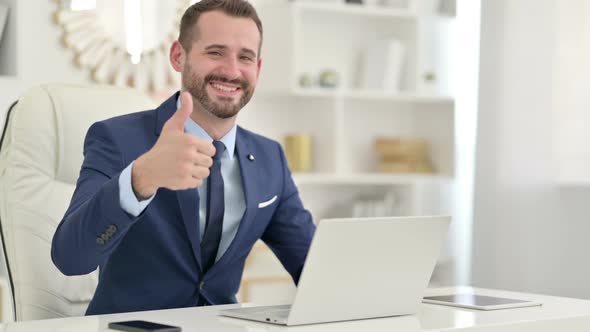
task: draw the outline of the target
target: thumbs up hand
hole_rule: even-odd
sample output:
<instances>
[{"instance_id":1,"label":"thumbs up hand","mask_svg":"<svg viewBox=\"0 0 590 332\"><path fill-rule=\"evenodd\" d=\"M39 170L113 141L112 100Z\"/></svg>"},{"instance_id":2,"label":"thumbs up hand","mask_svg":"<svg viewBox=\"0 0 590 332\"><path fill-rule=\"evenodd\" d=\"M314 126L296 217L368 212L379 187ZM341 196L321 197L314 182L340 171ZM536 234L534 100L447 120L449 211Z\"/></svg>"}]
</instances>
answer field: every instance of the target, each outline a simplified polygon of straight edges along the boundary
<instances>
[{"instance_id":1,"label":"thumbs up hand","mask_svg":"<svg viewBox=\"0 0 590 332\"><path fill-rule=\"evenodd\" d=\"M148 151L136 160L132 169L132 187L138 199L142 200L152 196L160 186L172 190L184 190L200 186L209 175L209 169L213 163L212 158L216 152L212 143L198 138L184 132L184 126L193 111L192 96L187 92L182 92L180 96L181 100L181 106L175 113L164 125L156 144Z\"/></svg>"}]
</instances>

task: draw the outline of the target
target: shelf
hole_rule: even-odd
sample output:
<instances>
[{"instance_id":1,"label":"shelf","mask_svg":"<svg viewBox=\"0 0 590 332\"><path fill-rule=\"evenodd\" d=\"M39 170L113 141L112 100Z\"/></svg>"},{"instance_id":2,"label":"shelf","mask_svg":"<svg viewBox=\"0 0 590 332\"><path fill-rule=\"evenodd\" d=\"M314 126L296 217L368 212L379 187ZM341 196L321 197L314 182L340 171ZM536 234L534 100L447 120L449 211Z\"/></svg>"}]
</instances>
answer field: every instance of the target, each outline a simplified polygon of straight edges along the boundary
<instances>
[{"instance_id":1,"label":"shelf","mask_svg":"<svg viewBox=\"0 0 590 332\"><path fill-rule=\"evenodd\" d=\"M294 96L299 97L310 97L333 98L353 99L367 101L384 101L393 102L416 103L453 103L454 99L449 96L444 96L421 94L410 93L386 94L382 92L366 90L350 90L322 88L296 88L290 93Z\"/></svg>"},{"instance_id":2,"label":"shelf","mask_svg":"<svg viewBox=\"0 0 590 332\"><path fill-rule=\"evenodd\" d=\"M452 177L443 175L417 174L389 174L367 173L349 174L343 175L323 173L293 173L294 182L299 185L306 185L310 184L317 185L386 185L409 184L441 182L448 182L452 181Z\"/></svg>"},{"instance_id":3,"label":"shelf","mask_svg":"<svg viewBox=\"0 0 590 332\"><path fill-rule=\"evenodd\" d=\"M313 1L315 2L295 2L293 5L300 10L314 12L324 12L335 15L341 14L348 15L371 17L391 18L412 19L418 18L414 12L404 9L390 8L382 6L372 6L357 4L333 3L323 3Z\"/></svg>"}]
</instances>

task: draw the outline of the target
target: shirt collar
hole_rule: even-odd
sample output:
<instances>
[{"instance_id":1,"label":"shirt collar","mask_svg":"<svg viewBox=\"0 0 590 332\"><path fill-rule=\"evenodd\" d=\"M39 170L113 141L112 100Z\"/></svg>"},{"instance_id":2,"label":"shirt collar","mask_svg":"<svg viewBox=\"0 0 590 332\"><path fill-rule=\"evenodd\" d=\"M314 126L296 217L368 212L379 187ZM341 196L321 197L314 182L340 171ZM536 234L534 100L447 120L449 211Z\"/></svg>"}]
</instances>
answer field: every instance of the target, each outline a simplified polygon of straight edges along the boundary
<instances>
[{"instance_id":1,"label":"shirt collar","mask_svg":"<svg viewBox=\"0 0 590 332\"><path fill-rule=\"evenodd\" d=\"M207 132L190 117L187 121L184 126L185 132L212 143L213 140ZM235 124L228 133L219 140L225 145L230 161L234 157L236 138L237 127ZM177 108L181 107L180 106L180 98L177 99Z\"/></svg>"}]
</instances>

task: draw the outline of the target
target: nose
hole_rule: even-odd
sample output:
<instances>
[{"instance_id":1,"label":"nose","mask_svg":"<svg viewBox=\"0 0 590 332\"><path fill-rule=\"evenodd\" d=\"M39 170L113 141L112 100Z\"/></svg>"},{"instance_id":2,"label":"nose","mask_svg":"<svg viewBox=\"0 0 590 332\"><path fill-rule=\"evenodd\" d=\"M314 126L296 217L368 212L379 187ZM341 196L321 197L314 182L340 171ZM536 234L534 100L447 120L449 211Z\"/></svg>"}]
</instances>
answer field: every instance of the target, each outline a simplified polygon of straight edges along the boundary
<instances>
[{"instance_id":1,"label":"nose","mask_svg":"<svg viewBox=\"0 0 590 332\"><path fill-rule=\"evenodd\" d=\"M234 57L226 57L224 60L222 65L220 69L220 73L230 79L235 79L240 77L240 70L238 60Z\"/></svg>"}]
</instances>

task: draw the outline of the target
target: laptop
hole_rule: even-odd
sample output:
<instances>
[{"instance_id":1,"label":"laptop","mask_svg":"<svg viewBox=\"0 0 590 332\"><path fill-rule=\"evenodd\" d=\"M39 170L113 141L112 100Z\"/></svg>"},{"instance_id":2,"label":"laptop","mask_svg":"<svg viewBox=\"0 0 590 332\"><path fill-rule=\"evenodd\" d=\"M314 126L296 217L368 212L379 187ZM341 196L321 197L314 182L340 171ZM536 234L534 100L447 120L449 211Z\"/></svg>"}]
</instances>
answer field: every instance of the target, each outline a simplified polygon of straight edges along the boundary
<instances>
[{"instance_id":1,"label":"laptop","mask_svg":"<svg viewBox=\"0 0 590 332\"><path fill-rule=\"evenodd\" d=\"M438 216L400 217L325 219L320 221L311 245L299 282L294 300L291 305L254 307L219 310L220 315L289 326L414 314L418 312L425 291L439 255L450 221L450 217Z\"/></svg>"}]
</instances>

